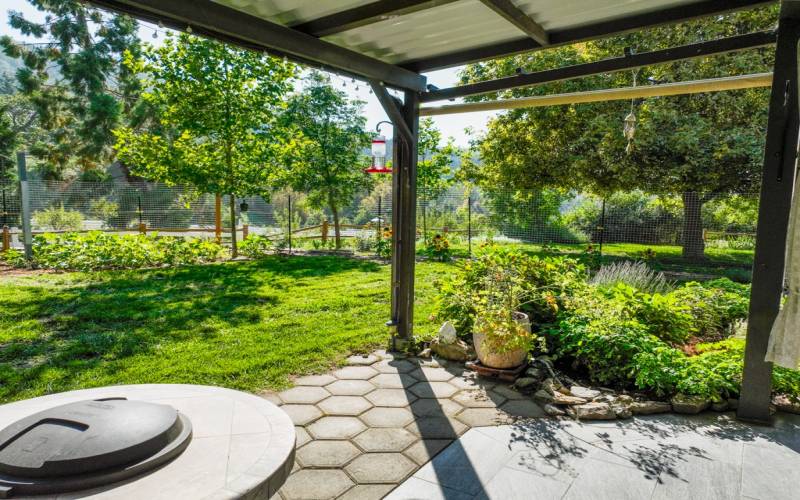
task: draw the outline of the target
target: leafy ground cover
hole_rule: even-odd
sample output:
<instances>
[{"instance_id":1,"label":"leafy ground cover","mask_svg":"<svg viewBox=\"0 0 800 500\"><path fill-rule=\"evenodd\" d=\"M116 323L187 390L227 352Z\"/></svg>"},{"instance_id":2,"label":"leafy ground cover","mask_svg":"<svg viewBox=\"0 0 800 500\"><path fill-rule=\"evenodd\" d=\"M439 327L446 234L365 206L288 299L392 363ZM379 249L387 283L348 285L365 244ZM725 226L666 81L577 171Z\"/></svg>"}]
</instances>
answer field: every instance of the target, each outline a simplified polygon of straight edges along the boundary
<instances>
[{"instance_id":1,"label":"leafy ground cover","mask_svg":"<svg viewBox=\"0 0 800 500\"><path fill-rule=\"evenodd\" d=\"M385 345L389 334L383 325L389 315L389 266L366 261L336 257L268 257L254 262L232 262L152 270L0 275L0 402L67 390L111 384L163 382L209 384L253 391L287 386L289 376L324 370L341 361L347 354ZM426 262L418 265L416 330L427 333L435 328L429 321L435 279L453 271L452 265Z\"/></svg>"}]
</instances>

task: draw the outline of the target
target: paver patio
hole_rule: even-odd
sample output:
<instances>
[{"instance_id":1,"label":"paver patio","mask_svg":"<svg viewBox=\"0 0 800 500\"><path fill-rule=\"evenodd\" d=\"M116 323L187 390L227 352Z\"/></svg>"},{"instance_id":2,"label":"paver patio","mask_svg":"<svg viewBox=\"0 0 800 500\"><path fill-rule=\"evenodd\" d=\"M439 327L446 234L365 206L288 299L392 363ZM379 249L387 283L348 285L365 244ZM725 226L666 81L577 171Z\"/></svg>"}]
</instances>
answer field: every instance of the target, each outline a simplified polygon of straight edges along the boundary
<instances>
[{"instance_id":1,"label":"paver patio","mask_svg":"<svg viewBox=\"0 0 800 500\"><path fill-rule=\"evenodd\" d=\"M281 393L266 395L288 412L297 427L297 462L293 473L275 498L286 500L317 499L432 499L512 499L608 498L612 499L671 498L770 499L795 498L800 466L800 417L781 415L775 427L753 427L734 421L732 414L707 413L693 417L663 415L600 423L581 423L566 419L541 418L545 413L534 401L503 383L480 378L457 363L410 358L402 359L380 351L367 357L355 356L348 360L351 365L329 374L297 378L295 387Z\"/></svg>"}]
</instances>

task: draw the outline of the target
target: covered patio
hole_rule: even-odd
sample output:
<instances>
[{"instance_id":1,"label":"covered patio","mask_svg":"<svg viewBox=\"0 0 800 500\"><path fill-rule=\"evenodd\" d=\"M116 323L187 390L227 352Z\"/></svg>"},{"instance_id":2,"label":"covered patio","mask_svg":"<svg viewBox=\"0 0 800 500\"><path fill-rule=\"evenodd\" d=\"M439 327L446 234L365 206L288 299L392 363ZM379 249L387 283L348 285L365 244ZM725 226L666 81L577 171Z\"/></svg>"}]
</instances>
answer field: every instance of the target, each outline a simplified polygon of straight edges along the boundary
<instances>
[{"instance_id":1,"label":"covered patio","mask_svg":"<svg viewBox=\"0 0 800 500\"><path fill-rule=\"evenodd\" d=\"M800 0L782 0L778 31L753 33L650 52L622 55L617 58L444 89L428 86L422 72L611 36L656 26L776 3L772 0L606 0L591 2L485 0L317 1L269 2L242 0L174 0L90 0L94 4L180 30L187 30L368 82L394 126L392 301L389 321L394 349L402 351L412 337L414 321L414 286L418 123L420 115L470 110L469 104L431 108L421 104L670 62L775 45L775 66L771 75L735 75L690 91L712 91L772 84L762 181L742 391L736 418L747 422L774 423L770 411L772 363L765 361L770 332L780 305L784 282L785 250L794 187L800 115L798 105L798 42L800 38ZM367 479L364 484L396 484L422 465L420 470L392 494L394 498L517 498L546 483L555 489L547 498L585 496L606 480L604 466L611 464L630 498L695 496L706 498L704 487L726 498L776 498L781 480L758 482L762 472L752 470L760 463L797 464L798 420L780 420L774 429L758 429L733 422L732 415L689 420L667 417L622 424L583 425L557 421L508 424L503 417L484 425L512 425L491 430L471 430L456 416L450 439L466 434L426 466L403 455L412 464L392 482ZM401 381L398 390L436 403L429 403L448 423L447 406L435 392L436 383L452 384L462 373L442 381L427 378L422 367L412 366L423 378L403 375L391 356L369 364L382 364ZM713 483L697 478L702 487L683 493L692 473L714 478L717 473L749 478L734 490L716 489ZM279 404L312 406L295 411L317 415L299 426L324 418L319 403L334 395L319 387L317 401L291 401L292 396L279 395ZM351 478L349 486L324 498L352 492L352 498L380 497L389 491L371 488L371 495L357 496ZM328 483L331 479L309 466L306 481ZM514 465L526 453L532 454L533 474ZM283 493L284 498L319 498L313 495ZM481 487L464 487L472 475ZM367 427L354 424L353 438ZM502 489L521 484L531 485L521 490ZM573 95L555 103L577 102ZM461 484L445 485L446 478L455 479ZM540 449L542 442L558 450ZM375 380L377 370L363 381ZM559 489L567 476L568 489ZM415 439L426 437L419 428ZM642 478L642 490L633 489ZM535 417L529 413L512 419Z\"/></svg>"}]
</instances>

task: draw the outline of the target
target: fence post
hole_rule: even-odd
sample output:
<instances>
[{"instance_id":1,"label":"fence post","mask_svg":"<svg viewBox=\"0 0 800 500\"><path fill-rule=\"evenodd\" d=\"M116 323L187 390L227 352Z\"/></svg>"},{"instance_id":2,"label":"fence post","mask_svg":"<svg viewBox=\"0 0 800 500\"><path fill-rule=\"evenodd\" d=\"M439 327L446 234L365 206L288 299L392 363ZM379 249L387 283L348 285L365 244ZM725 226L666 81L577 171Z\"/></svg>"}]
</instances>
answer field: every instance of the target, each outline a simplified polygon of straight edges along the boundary
<instances>
[{"instance_id":1,"label":"fence post","mask_svg":"<svg viewBox=\"0 0 800 500\"><path fill-rule=\"evenodd\" d=\"M292 252L292 204L291 195L287 195L287 199L288 203L287 205L288 211L288 253L291 254Z\"/></svg>"},{"instance_id":2,"label":"fence post","mask_svg":"<svg viewBox=\"0 0 800 500\"><path fill-rule=\"evenodd\" d=\"M217 243L221 245L222 239L222 232L221 209L221 195L216 193L215 198L215 238Z\"/></svg>"},{"instance_id":3,"label":"fence post","mask_svg":"<svg viewBox=\"0 0 800 500\"><path fill-rule=\"evenodd\" d=\"M242 239L243 241L247 239L249 234L249 225L247 224L243 224L242 229Z\"/></svg>"},{"instance_id":4,"label":"fence post","mask_svg":"<svg viewBox=\"0 0 800 500\"><path fill-rule=\"evenodd\" d=\"M382 215L382 195L379 194L378 203L378 212L377 216L378 220L376 236L377 239L380 240L382 236L383 226L384 228L384 223Z\"/></svg>"},{"instance_id":5,"label":"fence post","mask_svg":"<svg viewBox=\"0 0 800 500\"><path fill-rule=\"evenodd\" d=\"M22 223L25 259L30 262L32 259L32 240L31 225L30 196L26 166L26 154L23 152L17 152L17 158L18 174L20 185L20 194L22 213Z\"/></svg>"},{"instance_id":6,"label":"fence post","mask_svg":"<svg viewBox=\"0 0 800 500\"><path fill-rule=\"evenodd\" d=\"M146 235L147 233L147 224L142 222L142 223L139 224L138 229L140 234Z\"/></svg>"},{"instance_id":7,"label":"fence post","mask_svg":"<svg viewBox=\"0 0 800 500\"><path fill-rule=\"evenodd\" d=\"M471 227L472 229L471 223L472 209L471 190L468 196L468 255L471 259L472 253L472 240Z\"/></svg>"},{"instance_id":8,"label":"fence post","mask_svg":"<svg viewBox=\"0 0 800 500\"><path fill-rule=\"evenodd\" d=\"M329 221L326 219L322 221L321 231L321 235L322 243L325 244L327 243L329 231Z\"/></svg>"},{"instance_id":9,"label":"fence post","mask_svg":"<svg viewBox=\"0 0 800 500\"><path fill-rule=\"evenodd\" d=\"M6 198L6 191L4 188L2 191L2 212L3 224L2 247L2 251L7 251L10 247L10 235L8 225L8 216Z\"/></svg>"},{"instance_id":10,"label":"fence post","mask_svg":"<svg viewBox=\"0 0 800 500\"><path fill-rule=\"evenodd\" d=\"M601 216L601 223L599 228L599 255L602 259L602 255L604 240L604 232L606 221L605 222L606 216L606 201L604 197L602 201Z\"/></svg>"}]
</instances>

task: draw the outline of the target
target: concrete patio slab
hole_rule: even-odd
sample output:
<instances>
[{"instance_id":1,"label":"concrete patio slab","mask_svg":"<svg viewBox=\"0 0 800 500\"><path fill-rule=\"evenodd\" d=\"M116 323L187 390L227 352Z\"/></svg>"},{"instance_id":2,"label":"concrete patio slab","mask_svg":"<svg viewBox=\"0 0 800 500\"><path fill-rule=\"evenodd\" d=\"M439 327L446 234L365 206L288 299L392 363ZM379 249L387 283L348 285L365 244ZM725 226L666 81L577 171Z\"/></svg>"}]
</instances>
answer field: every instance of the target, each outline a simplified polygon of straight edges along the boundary
<instances>
[{"instance_id":1,"label":"concrete patio slab","mask_svg":"<svg viewBox=\"0 0 800 500\"><path fill-rule=\"evenodd\" d=\"M364 398L359 396L331 396L318 404L318 407L327 415L357 416L373 406L372 404Z\"/></svg>"},{"instance_id":2,"label":"concrete patio slab","mask_svg":"<svg viewBox=\"0 0 800 500\"><path fill-rule=\"evenodd\" d=\"M362 449L367 452L401 452L414 442L418 440L417 436L402 428L370 428L357 436L353 441Z\"/></svg>"},{"instance_id":3,"label":"concrete patio slab","mask_svg":"<svg viewBox=\"0 0 800 500\"><path fill-rule=\"evenodd\" d=\"M325 389L333 395L352 396L361 396L375 390L375 386L366 380L337 380L337 381L325 386Z\"/></svg>"},{"instance_id":4,"label":"concrete patio slab","mask_svg":"<svg viewBox=\"0 0 800 500\"><path fill-rule=\"evenodd\" d=\"M370 453L362 455L349 464L345 469L353 478L361 484L376 483L395 483L404 479L416 469L416 464L400 453Z\"/></svg>"}]
</instances>

